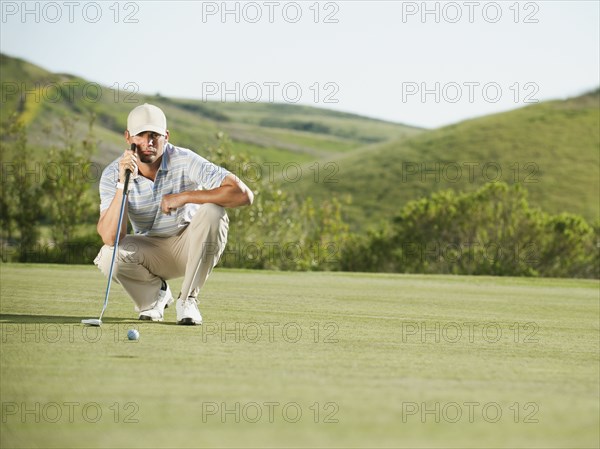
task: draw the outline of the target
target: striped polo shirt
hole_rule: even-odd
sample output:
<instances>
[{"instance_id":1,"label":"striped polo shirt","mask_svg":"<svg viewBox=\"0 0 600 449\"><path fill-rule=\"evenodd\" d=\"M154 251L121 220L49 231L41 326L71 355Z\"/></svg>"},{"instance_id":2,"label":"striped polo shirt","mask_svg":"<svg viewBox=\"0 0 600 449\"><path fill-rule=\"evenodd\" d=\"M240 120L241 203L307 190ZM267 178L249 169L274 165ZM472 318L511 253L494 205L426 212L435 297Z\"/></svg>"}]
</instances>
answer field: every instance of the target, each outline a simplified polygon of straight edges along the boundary
<instances>
[{"instance_id":1,"label":"striped polo shirt","mask_svg":"<svg viewBox=\"0 0 600 449\"><path fill-rule=\"evenodd\" d=\"M142 176L131 177L128 199L128 214L135 234L165 237L177 234L182 228L187 226L200 206L196 204L187 204L168 215L161 212L160 206L163 195L193 190L209 190L219 187L229 172L225 169L214 164L190 150L166 143L164 149L161 165L158 171L154 182ZM109 207L116 193L116 184L119 174L119 157L105 168L102 174L99 187L101 203L100 209L101 213Z\"/></svg>"}]
</instances>

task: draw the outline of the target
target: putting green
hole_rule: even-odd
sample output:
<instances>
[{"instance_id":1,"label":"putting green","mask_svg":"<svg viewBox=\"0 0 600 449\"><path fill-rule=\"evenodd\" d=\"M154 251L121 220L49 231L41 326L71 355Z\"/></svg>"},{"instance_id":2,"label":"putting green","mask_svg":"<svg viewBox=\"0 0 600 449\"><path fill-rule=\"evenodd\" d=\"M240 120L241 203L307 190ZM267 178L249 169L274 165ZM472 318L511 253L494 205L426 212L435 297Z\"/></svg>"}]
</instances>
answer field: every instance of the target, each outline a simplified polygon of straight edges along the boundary
<instances>
[{"instance_id":1,"label":"putting green","mask_svg":"<svg viewBox=\"0 0 600 449\"><path fill-rule=\"evenodd\" d=\"M96 318L101 309L106 281L93 266L1 265L0 344L1 348L0 391L2 408L1 447L563 447L598 447L600 404L599 380L599 281L575 280L332 273L300 273L216 270L203 290L200 307L205 321L202 327L175 326L175 309L167 309L165 323L141 323L121 287L115 284L102 328L82 327L81 318ZM135 327L141 332L139 341L127 341L127 330ZM174 293L178 291L180 280L170 283Z\"/></svg>"}]
</instances>

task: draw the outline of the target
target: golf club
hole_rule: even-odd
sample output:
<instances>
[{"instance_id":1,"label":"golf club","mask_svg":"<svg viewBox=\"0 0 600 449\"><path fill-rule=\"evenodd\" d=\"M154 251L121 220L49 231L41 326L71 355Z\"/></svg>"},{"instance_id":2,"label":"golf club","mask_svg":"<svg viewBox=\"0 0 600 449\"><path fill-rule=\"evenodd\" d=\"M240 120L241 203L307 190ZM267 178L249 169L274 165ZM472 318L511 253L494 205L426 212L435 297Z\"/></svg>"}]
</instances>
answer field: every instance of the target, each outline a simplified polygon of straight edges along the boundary
<instances>
[{"instance_id":1,"label":"golf club","mask_svg":"<svg viewBox=\"0 0 600 449\"><path fill-rule=\"evenodd\" d=\"M98 319L85 319L81 321L82 324L92 326L101 326L103 314L104 314L108 304L109 295L112 279L112 275L118 249L118 246L120 238L120 233L128 192L128 186L131 173L130 169L126 171L123 194L117 228L112 258L109 272L107 285L103 307L100 315ZM131 144L131 151L136 151L136 144Z\"/></svg>"}]
</instances>

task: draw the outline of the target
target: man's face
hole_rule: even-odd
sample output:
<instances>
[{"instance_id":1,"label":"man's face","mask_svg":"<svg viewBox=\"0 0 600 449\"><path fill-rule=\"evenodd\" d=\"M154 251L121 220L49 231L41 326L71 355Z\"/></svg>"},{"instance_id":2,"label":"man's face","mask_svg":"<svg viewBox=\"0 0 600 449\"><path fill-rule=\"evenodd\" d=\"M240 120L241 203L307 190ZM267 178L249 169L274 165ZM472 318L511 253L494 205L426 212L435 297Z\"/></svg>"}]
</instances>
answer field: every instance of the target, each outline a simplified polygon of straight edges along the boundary
<instances>
[{"instance_id":1,"label":"man's face","mask_svg":"<svg viewBox=\"0 0 600 449\"><path fill-rule=\"evenodd\" d=\"M146 131L131 137L131 142L137 144L137 154L141 162L151 164L161 157L163 153L166 140L166 136L150 131Z\"/></svg>"}]
</instances>

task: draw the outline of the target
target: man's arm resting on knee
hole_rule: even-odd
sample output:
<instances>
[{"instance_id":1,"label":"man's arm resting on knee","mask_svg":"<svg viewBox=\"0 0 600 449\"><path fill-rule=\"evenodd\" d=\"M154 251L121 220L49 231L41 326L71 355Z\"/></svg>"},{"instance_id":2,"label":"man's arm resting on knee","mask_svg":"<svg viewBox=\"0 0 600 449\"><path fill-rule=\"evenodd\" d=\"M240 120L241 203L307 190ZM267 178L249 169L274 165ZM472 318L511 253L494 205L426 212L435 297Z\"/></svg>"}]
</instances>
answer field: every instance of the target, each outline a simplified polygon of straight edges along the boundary
<instances>
[{"instance_id":1,"label":"man's arm resting on knee","mask_svg":"<svg viewBox=\"0 0 600 449\"><path fill-rule=\"evenodd\" d=\"M176 209L186 204L191 203L196 204L213 203L228 208L249 205L253 203L253 193L236 175L228 174L219 187L211 190L199 190L189 191L173 194L163 196L161 204L161 210L167 214Z\"/></svg>"}]
</instances>

